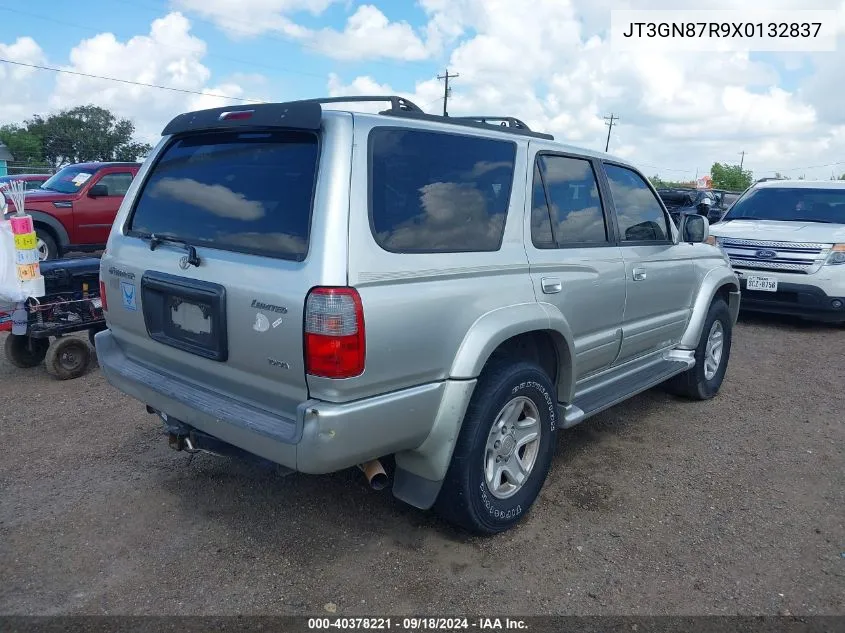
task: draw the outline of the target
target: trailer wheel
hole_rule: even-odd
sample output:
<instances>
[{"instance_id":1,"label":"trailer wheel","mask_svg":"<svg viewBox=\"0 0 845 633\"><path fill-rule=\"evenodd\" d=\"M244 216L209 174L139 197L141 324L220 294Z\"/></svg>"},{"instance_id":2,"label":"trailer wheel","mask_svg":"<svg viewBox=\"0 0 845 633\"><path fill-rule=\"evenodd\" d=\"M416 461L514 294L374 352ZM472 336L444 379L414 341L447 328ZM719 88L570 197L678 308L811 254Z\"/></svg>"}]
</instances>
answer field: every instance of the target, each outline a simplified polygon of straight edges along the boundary
<instances>
[{"instance_id":1,"label":"trailer wheel","mask_svg":"<svg viewBox=\"0 0 845 633\"><path fill-rule=\"evenodd\" d=\"M47 371L56 378L60 380L74 379L84 374L88 369L92 356L91 349L87 342L75 337L63 337L54 343L47 352L45 363Z\"/></svg>"},{"instance_id":2,"label":"trailer wheel","mask_svg":"<svg viewBox=\"0 0 845 633\"><path fill-rule=\"evenodd\" d=\"M5 340L4 349L6 357L11 364L19 368L32 368L37 366L45 359L49 346L49 340L45 339L31 339L29 336L9 334Z\"/></svg>"}]
</instances>

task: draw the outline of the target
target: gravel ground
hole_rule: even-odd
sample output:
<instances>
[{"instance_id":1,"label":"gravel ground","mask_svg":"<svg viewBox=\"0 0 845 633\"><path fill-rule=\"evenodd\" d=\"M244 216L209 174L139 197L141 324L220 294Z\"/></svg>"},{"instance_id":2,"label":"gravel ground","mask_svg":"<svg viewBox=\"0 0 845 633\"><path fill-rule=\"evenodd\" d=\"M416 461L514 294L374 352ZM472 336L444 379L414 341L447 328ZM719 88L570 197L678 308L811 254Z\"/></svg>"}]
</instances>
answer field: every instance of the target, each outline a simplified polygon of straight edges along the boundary
<instances>
[{"instance_id":1,"label":"gravel ground","mask_svg":"<svg viewBox=\"0 0 845 633\"><path fill-rule=\"evenodd\" d=\"M318 614L336 604L337 614L478 613L539 614L845 614L845 398L843 394L845 329L758 317L741 319L725 384L719 397L706 403L687 403L654 389L561 435L559 450L540 501L519 528L493 539L468 538L435 518L368 489L357 469L323 477L288 476L232 460L169 451L157 421L136 402L111 389L97 369L73 382L55 382L42 368L19 371L0 359L0 447L0 614Z\"/></svg>"}]
</instances>

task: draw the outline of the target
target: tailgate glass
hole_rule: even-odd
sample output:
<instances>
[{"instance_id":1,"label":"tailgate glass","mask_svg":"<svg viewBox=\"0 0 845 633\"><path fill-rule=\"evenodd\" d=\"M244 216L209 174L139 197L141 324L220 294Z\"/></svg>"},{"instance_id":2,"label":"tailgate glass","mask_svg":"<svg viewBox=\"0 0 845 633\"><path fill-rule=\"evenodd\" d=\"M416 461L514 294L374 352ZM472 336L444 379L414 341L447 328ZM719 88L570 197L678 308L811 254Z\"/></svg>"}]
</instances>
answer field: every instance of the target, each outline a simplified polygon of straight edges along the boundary
<instances>
[{"instance_id":1,"label":"tailgate glass","mask_svg":"<svg viewBox=\"0 0 845 633\"><path fill-rule=\"evenodd\" d=\"M282 132L241 132L198 134L174 139L153 166L128 221L128 234L140 236L156 235L184 240L194 245L300 261L305 258L308 248L312 204L319 149L316 133L286 131Z\"/></svg>"}]
</instances>

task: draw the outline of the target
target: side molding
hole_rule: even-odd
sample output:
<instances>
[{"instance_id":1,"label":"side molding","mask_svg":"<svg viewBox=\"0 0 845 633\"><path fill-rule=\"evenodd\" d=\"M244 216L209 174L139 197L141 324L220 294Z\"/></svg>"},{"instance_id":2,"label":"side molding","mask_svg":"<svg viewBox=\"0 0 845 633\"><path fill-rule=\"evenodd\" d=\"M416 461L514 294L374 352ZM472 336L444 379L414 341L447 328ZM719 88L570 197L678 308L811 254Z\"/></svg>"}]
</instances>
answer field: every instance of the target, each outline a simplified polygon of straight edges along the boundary
<instances>
[{"instance_id":1,"label":"side molding","mask_svg":"<svg viewBox=\"0 0 845 633\"><path fill-rule=\"evenodd\" d=\"M709 271L705 276L698 293L687 328L681 339L679 347L683 349L695 349L699 342L709 307L714 297L720 288L730 286L729 307L734 324L738 317L740 302L740 288L738 280L733 270L726 266L720 266Z\"/></svg>"}]
</instances>

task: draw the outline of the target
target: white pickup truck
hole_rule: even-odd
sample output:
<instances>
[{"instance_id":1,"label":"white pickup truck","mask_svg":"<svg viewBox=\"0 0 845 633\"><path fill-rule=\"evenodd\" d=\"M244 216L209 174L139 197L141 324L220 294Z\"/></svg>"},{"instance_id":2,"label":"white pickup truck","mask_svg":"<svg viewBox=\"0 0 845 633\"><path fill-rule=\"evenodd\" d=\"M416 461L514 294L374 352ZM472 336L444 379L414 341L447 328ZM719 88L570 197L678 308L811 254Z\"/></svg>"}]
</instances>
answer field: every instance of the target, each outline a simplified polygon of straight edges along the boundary
<instances>
[{"instance_id":1,"label":"white pickup truck","mask_svg":"<svg viewBox=\"0 0 845 633\"><path fill-rule=\"evenodd\" d=\"M741 282L743 310L789 314L820 321L845 323L845 181L772 180L755 184L740 197L721 221L711 227L711 239L726 253Z\"/></svg>"}]
</instances>

